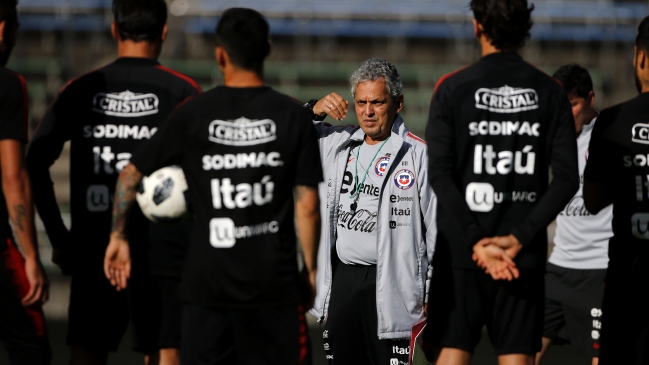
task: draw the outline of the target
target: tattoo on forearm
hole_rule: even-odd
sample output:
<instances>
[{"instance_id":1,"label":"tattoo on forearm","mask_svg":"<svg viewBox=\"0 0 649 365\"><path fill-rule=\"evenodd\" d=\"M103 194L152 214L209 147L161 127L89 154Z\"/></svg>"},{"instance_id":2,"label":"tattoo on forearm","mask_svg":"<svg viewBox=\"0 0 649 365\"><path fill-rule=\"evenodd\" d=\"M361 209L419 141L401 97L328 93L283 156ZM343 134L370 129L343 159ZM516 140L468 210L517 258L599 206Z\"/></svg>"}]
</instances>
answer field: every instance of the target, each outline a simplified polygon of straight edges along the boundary
<instances>
[{"instance_id":1,"label":"tattoo on forearm","mask_svg":"<svg viewBox=\"0 0 649 365\"><path fill-rule=\"evenodd\" d=\"M128 165L119 176L116 188L113 212L112 230L125 238L126 217L136 197L136 189L140 179L140 174L132 165Z\"/></svg>"},{"instance_id":2,"label":"tattoo on forearm","mask_svg":"<svg viewBox=\"0 0 649 365\"><path fill-rule=\"evenodd\" d=\"M14 213L14 222L15 226L19 231L24 232L25 230L25 221L27 217L26 207L22 204L18 204L13 207Z\"/></svg>"}]
</instances>

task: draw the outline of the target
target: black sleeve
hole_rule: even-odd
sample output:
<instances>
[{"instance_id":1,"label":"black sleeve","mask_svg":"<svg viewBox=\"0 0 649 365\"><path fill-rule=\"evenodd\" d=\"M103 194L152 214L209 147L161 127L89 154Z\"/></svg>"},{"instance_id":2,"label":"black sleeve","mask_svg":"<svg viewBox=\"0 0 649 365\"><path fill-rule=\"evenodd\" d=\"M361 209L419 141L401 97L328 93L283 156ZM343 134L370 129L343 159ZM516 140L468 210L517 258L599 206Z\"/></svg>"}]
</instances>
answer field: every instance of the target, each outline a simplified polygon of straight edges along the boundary
<instances>
[{"instance_id":1,"label":"black sleeve","mask_svg":"<svg viewBox=\"0 0 649 365\"><path fill-rule=\"evenodd\" d=\"M605 138L604 132L615 118L610 118L610 113L604 110L598 118L592 132L588 150L588 158L584 173L584 178L590 181L607 185L614 176L611 172L615 170L614 158L619 156L613 152L616 150L609 140Z\"/></svg>"},{"instance_id":2,"label":"black sleeve","mask_svg":"<svg viewBox=\"0 0 649 365\"><path fill-rule=\"evenodd\" d=\"M530 243L535 235L541 230L545 229L556 217L578 190L579 186L579 175L575 126L570 104L566 95L560 90L558 97L557 107L552 114L552 121L550 125L548 139L550 161L553 177L545 193L539 200L529 216L520 224L512 229L512 233L523 246Z\"/></svg>"},{"instance_id":3,"label":"black sleeve","mask_svg":"<svg viewBox=\"0 0 649 365\"><path fill-rule=\"evenodd\" d=\"M300 139L296 151L297 156L294 186L301 185L316 186L323 181L323 175L317 136L311 120L310 116L305 116L298 124L301 128Z\"/></svg>"},{"instance_id":4,"label":"black sleeve","mask_svg":"<svg viewBox=\"0 0 649 365\"><path fill-rule=\"evenodd\" d=\"M447 221L453 226L446 225L444 229L453 231L457 237L461 237L464 245L471 247L487 235L476 222L463 196L454 180L455 146L455 127L452 113L449 107L451 102L450 91L443 82L435 93L431 102L426 133L429 158L428 170L430 183L437 197L439 206L444 215L448 217Z\"/></svg>"},{"instance_id":5,"label":"black sleeve","mask_svg":"<svg viewBox=\"0 0 649 365\"><path fill-rule=\"evenodd\" d=\"M66 141L70 140L70 126L72 122L69 112L74 110L78 107L74 102L75 98L68 95L69 91L63 90L47 111L38 128L29 149L26 160L32 186L32 192L35 205L42 220L51 243L54 248L62 248L69 243L69 233L63 222L58 204L56 200L53 184L49 169L59 157Z\"/></svg>"},{"instance_id":6,"label":"black sleeve","mask_svg":"<svg viewBox=\"0 0 649 365\"><path fill-rule=\"evenodd\" d=\"M180 108L173 111L155 134L136 151L131 158L130 161L145 177L163 167L178 163L182 155L184 145L187 135L187 121L192 119L186 115L185 108Z\"/></svg>"},{"instance_id":7,"label":"black sleeve","mask_svg":"<svg viewBox=\"0 0 649 365\"><path fill-rule=\"evenodd\" d=\"M25 84L21 76L8 74L5 76L0 77L0 140L9 139L17 140L23 143L27 142L27 93Z\"/></svg>"}]
</instances>

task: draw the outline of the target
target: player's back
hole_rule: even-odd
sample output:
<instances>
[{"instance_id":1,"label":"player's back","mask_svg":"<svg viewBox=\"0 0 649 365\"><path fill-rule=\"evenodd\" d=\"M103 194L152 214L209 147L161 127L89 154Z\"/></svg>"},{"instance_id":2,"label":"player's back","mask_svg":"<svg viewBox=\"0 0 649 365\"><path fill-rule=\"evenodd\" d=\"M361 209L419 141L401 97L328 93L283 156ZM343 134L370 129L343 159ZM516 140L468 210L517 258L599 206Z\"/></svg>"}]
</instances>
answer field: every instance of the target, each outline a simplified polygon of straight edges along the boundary
<instances>
[{"instance_id":1,"label":"player's back","mask_svg":"<svg viewBox=\"0 0 649 365\"><path fill-rule=\"evenodd\" d=\"M526 62L517 53L495 53L484 57L476 63L444 78L437 86L430 112L439 118L450 121L453 139L453 177L472 215L486 236L499 236L514 233L521 241L528 240L530 244L517 261L519 266L539 268L545 263L547 240L545 229L537 230L526 223L532 211L548 188L548 166L552 158L564 153L565 162L556 163L555 175L577 172L574 124L571 117L562 114L570 113L567 99L560 85L553 79ZM440 237L437 250L450 253L455 266L476 268L469 251L453 241L463 241L464 232L458 229L451 216L442 212L439 216ZM434 141L438 124L432 119L429 134ZM559 144L569 146L565 151L557 151L555 147ZM433 161L431 176L434 181L436 173ZM433 143L431 160L435 158ZM439 196L444 191L435 191Z\"/></svg>"},{"instance_id":2,"label":"player's back","mask_svg":"<svg viewBox=\"0 0 649 365\"><path fill-rule=\"evenodd\" d=\"M171 159L180 157L180 163L186 175L195 217L187 263L183 275L181 294L184 301L222 307L244 305L257 307L290 303L297 301L295 288L297 283L293 188L301 184L316 186L322 179L319 155L315 133L309 114L299 103L267 87L236 88L228 87L217 87L184 104L172 113L167 123L157 136L133 157L132 162L141 171L146 173ZM160 151L154 159L143 158L142 153Z\"/></svg>"},{"instance_id":3,"label":"player's back","mask_svg":"<svg viewBox=\"0 0 649 365\"><path fill-rule=\"evenodd\" d=\"M84 242L82 249L104 249L110 232L112 199L118 174L127 164L133 152L154 134L171 110L188 97L197 94L200 90L194 81L159 64L154 59L138 58L119 58L114 62L71 81L61 92L45 116L35 136L30 154L38 155L42 163L50 163L59 156L46 156L49 150L57 151L65 140L70 140L70 192L72 225L71 229L72 243ZM149 224L140 218L137 231L147 231L141 227Z\"/></svg>"},{"instance_id":4,"label":"player's back","mask_svg":"<svg viewBox=\"0 0 649 365\"><path fill-rule=\"evenodd\" d=\"M649 239L649 122L649 93L643 93L633 99L602 111L594 128L589 151L589 161L586 168L585 179L605 184L612 190L613 208L613 235L609 247L609 273L635 269L641 266L646 267L649 250L647 243Z\"/></svg>"}]
</instances>

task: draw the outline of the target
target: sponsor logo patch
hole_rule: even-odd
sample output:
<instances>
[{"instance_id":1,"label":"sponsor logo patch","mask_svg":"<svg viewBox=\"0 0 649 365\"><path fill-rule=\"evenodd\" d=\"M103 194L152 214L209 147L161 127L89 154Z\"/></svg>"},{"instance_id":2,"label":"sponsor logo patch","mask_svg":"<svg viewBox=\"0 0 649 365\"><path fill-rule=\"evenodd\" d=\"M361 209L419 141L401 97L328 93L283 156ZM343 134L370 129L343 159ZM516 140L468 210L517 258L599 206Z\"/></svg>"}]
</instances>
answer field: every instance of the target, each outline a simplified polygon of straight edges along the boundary
<instances>
[{"instance_id":1,"label":"sponsor logo patch","mask_svg":"<svg viewBox=\"0 0 649 365\"><path fill-rule=\"evenodd\" d=\"M498 113L513 113L536 109L538 108L538 97L537 93L534 89L526 88L515 88L506 85L502 87L493 89L487 88L481 88L476 91L475 96L476 108Z\"/></svg>"},{"instance_id":2,"label":"sponsor logo patch","mask_svg":"<svg viewBox=\"0 0 649 365\"><path fill-rule=\"evenodd\" d=\"M631 216L632 224L632 233L634 237L645 240L649 240L649 213L636 213Z\"/></svg>"},{"instance_id":3,"label":"sponsor logo patch","mask_svg":"<svg viewBox=\"0 0 649 365\"><path fill-rule=\"evenodd\" d=\"M411 202L413 201L413 197L393 195L390 195L390 202L394 203L403 202Z\"/></svg>"},{"instance_id":4,"label":"sponsor logo patch","mask_svg":"<svg viewBox=\"0 0 649 365\"><path fill-rule=\"evenodd\" d=\"M256 120L252 120L242 117L235 120L215 120L210 123L209 128L209 134L208 139L213 142L220 144L234 146L245 146L256 145L270 142L276 139L276 125L271 119Z\"/></svg>"},{"instance_id":5,"label":"sponsor logo patch","mask_svg":"<svg viewBox=\"0 0 649 365\"><path fill-rule=\"evenodd\" d=\"M407 169L403 169L399 171L394 175L394 180L396 187L403 190L407 190L413 186L415 180L415 176L413 172Z\"/></svg>"},{"instance_id":6,"label":"sponsor logo patch","mask_svg":"<svg viewBox=\"0 0 649 365\"><path fill-rule=\"evenodd\" d=\"M632 142L644 144L649 144L649 124L641 123L636 123L632 128Z\"/></svg>"},{"instance_id":7,"label":"sponsor logo patch","mask_svg":"<svg viewBox=\"0 0 649 365\"><path fill-rule=\"evenodd\" d=\"M158 113L159 98L153 93L140 94L127 91L116 93L99 93L94 96L93 101L93 111L99 113L112 116L123 117L136 117L155 114Z\"/></svg>"},{"instance_id":8,"label":"sponsor logo patch","mask_svg":"<svg viewBox=\"0 0 649 365\"><path fill-rule=\"evenodd\" d=\"M248 226L235 227L234 221L229 218L212 218L209 223L210 231L210 244L216 248L229 248L234 246L236 242L236 239L240 239L263 235L277 233L279 229L279 225L277 221L266 222L254 225Z\"/></svg>"},{"instance_id":9,"label":"sponsor logo patch","mask_svg":"<svg viewBox=\"0 0 649 365\"><path fill-rule=\"evenodd\" d=\"M102 212L106 211L110 208L111 202L111 196L108 187L104 185L88 185L86 196L87 200L87 210L90 212Z\"/></svg>"}]
</instances>

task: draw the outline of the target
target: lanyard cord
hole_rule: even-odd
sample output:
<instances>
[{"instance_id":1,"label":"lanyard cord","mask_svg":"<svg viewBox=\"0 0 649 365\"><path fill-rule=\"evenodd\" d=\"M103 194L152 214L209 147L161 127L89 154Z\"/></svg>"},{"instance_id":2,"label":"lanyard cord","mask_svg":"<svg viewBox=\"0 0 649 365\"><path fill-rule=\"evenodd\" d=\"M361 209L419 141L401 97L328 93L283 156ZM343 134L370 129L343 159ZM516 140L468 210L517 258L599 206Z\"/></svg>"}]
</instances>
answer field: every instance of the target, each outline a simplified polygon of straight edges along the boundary
<instances>
[{"instance_id":1,"label":"lanyard cord","mask_svg":"<svg viewBox=\"0 0 649 365\"><path fill-rule=\"evenodd\" d=\"M364 174L362 182L358 183L358 167L359 153L362 145L363 144L359 145L356 156L356 170L355 172L357 185L354 192L349 198L356 200L359 196L367 176L370 168L373 162L385 143L389 140L389 136L381 145L368 165Z\"/></svg>"}]
</instances>

